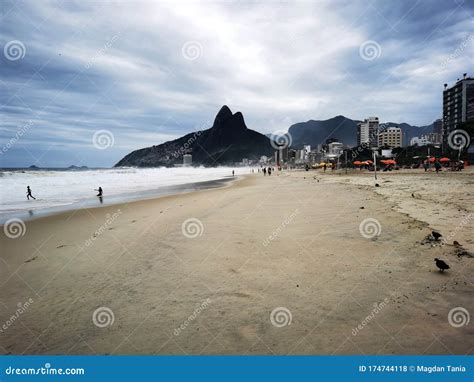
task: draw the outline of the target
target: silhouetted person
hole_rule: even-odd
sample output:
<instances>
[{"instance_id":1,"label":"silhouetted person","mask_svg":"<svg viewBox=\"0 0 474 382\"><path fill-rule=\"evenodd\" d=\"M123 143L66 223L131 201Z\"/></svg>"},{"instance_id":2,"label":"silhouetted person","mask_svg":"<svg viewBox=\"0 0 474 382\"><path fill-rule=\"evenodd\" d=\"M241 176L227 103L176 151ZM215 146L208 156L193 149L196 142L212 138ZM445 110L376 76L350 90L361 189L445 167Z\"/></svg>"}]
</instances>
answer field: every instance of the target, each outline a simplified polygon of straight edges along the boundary
<instances>
[{"instance_id":1,"label":"silhouetted person","mask_svg":"<svg viewBox=\"0 0 474 382\"><path fill-rule=\"evenodd\" d=\"M266 176L266 172L267 172L265 167L264 166L263 171L264 176Z\"/></svg>"},{"instance_id":2,"label":"silhouetted person","mask_svg":"<svg viewBox=\"0 0 474 382\"><path fill-rule=\"evenodd\" d=\"M437 159L434 164L436 172L436 173L440 173L438 172L440 171L442 166L441 165L441 164Z\"/></svg>"},{"instance_id":3,"label":"silhouetted person","mask_svg":"<svg viewBox=\"0 0 474 382\"><path fill-rule=\"evenodd\" d=\"M26 195L28 200L30 199L30 197L35 200L37 199L32 195L32 192L30 186L27 186L27 191Z\"/></svg>"},{"instance_id":4,"label":"silhouetted person","mask_svg":"<svg viewBox=\"0 0 474 382\"><path fill-rule=\"evenodd\" d=\"M232 170L232 176L234 176L234 170Z\"/></svg>"},{"instance_id":5,"label":"silhouetted person","mask_svg":"<svg viewBox=\"0 0 474 382\"><path fill-rule=\"evenodd\" d=\"M268 170L268 174L270 177L272 170L269 166Z\"/></svg>"},{"instance_id":6,"label":"silhouetted person","mask_svg":"<svg viewBox=\"0 0 474 382\"><path fill-rule=\"evenodd\" d=\"M104 196L103 195L103 191L101 187L100 187L97 189L94 190L99 192L98 193L97 196L100 197Z\"/></svg>"},{"instance_id":7,"label":"silhouetted person","mask_svg":"<svg viewBox=\"0 0 474 382\"><path fill-rule=\"evenodd\" d=\"M328 165L324 164L323 167L324 172L326 172L327 166Z\"/></svg>"}]
</instances>

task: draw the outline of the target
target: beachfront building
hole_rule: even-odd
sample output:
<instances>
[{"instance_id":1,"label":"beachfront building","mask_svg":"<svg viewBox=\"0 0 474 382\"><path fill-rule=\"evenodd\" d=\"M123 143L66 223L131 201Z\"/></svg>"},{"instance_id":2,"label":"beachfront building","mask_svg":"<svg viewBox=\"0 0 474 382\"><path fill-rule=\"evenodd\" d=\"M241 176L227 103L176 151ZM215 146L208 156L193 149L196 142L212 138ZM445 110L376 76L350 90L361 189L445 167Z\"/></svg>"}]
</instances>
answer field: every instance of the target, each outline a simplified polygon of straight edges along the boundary
<instances>
[{"instance_id":1,"label":"beachfront building","mask_svg":"<svg viewBox=\"0 0 474 382\"><path fill-rule=\"evenodd\" d=\"M186 154L184 155L183 156L183 166L191 166L192 164L192 155L190 154Z\"/></svg>"},{"instance_id":2,"label":"beachfront building","mask_svg":"<svg viewBox=\"0 0 474 382\"><path fill-rule=\"evenodd\" d=\"M357 143L359 146L363 145L369 148L378 148L378 139L377 139L379 127L379 121L378 117L369 117L363 121L358 123L357 128Z\"/></svg>"},{"instance_id":3,"label":"beachfront building","mask_svg":"<svg viewBox=\"0 0 474 382\"><path fill-rule=\"evenodd\" d=\"M339 142L332 142L328 144L328 154L333 155L339 156L342 154L343 150L343 143Z\"/></svg>"},{"instance_id":4,"label":"beachfront building","mask_svg":"<svg viewBox=\"0 0 474 382\"><path fill-rule=\"evenodd\" d=\"M443 98L443 144L447 144L447 140L449 133L458 128L459 123L474 121L474 79L470 77L466 77L468 73L464 73L463 79L458 79L456 83L451 88L446 84L444 85Z\"/></svg>"},{"instance_id":5,"label":"beachfront building","mask_svg":"<svg viewBox=\"0 0 474 382\"><path fill-rule=\"evenodd\" d=\"M442 138L440 134L436 133L428 133L428 134L420 136L421 137L415 137L411 138L410 142L410 146L423 146L431 144L433 145L437 145L441 144L441 142Z\"/></svg>"},{"instance_id":6,"label":"beachfront building","mask_svg":"<svg viewBox=\"0 0 474 382\"><path fill-rule=\"evenodd\" d=\"M388 127L383 131L378 133L378 147L389 147L391 148L402 147L403 137L403 133L401 128L397 127Z\"/></svg>"}]
</instances>

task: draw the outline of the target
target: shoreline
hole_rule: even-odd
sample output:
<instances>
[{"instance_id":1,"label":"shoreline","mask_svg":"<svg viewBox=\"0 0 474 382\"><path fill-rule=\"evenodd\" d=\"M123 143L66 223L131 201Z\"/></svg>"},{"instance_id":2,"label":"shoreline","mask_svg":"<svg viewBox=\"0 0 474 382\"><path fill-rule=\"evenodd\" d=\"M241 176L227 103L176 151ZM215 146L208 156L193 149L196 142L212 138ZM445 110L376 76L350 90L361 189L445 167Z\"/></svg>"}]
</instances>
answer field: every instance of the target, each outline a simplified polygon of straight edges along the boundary
<instances>
[{"instance_id":1,"label":"shoreline","mask_svg":"<svg viewBox=\"0 0 474 382\"><path fill-rule=\"evenodd\" d=\"M16 239L1 237L3 252L1 273L0 326L16 310L18 303L33 300L26 311L1 336L0 352L7 354L411 354L467 354L474 344L474 332L470 326L452 327L447 317L456 306L474 311L472 299L474 259L456 256L452 244L431 246L419 244L431 232L428 224L393 209L394 204L381 192L405 202L406 194L393 194L393 189L406 187L406 176L419 189L430 179L411 180L412 174L383 177L380 189L368 189L364 184L368 177L322 174L316 171L294 171L265 177L261 174L247 175L226 187L169 196L96 209L84 209L27 222L25 235ZM454 238L470 249L470 225L466 225ZM361 229L362 222L376 219L381 228L374 235ZM437 272L433 257L444 258L452 268L444 273ZM437 190L429 186L415 202L422 202L438 196ZM427 218L442 220L436 213L437 205L432 203L423 209ZM107 326L95 325L94 318L98 310L110 319ZM448 174L446 183L463 182L469 187L470 178ZM447 209L454 189L448 188L444 197ZM472 194L468 193L466 207L472 206ZM449 215L445 218L454 223L460 217Z\"/></svg>"},{"instance_id":2,"label":"shoreline","mask_svg":"<svg viewBox=\"0 0 474 382\"><path fill-rule=\"evenodd\" d=\"M99 202L98 197L93 197L79 201L75 201L70 204L45 208L41 208L37 210L5 212L0 212L0 227L4 226L6 222L10 219L16 218L26 222L64 213L70 213L78 210L111 207L124 204L149 200L158 199L163 197L208 190L227 187L231 183L238 180L239 177L244 177L247 175L240 175L233 177L227 176L219 179L168 186L164 186L159 190L150 190L127 193L110 196L104 196L105 203ZM113 200L110 202L106 201Z\"/></svg>"}]
</instances>

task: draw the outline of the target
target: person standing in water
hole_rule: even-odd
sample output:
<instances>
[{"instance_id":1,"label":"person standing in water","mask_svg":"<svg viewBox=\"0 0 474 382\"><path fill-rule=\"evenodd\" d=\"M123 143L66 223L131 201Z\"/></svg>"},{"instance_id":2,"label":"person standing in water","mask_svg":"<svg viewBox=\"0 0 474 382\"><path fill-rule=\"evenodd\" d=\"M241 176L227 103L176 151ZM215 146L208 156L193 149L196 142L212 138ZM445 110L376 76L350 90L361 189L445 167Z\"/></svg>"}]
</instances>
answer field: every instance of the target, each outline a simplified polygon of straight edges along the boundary
<instances>
[{"instance_id":1,"label":"person standing in water","mask_svg":"<svg viewBox=\"0 0 474 382\"><path fill-rule=\"evenodd\" d=\"M30 197L34 199L35 201L36 199L32 194L30 186L27 186L27 191L26 195L28 200L30 199Z\"/></svg>"},{"instance_id":2,"label":"person standing in water","mask_svg":"<svg viewBox=\"0 0 474 382\"><path fill-rule=\"evenodd\" d=\"M94 190L99 192L98 193L96 196L101 197L103 196L103 191L101 187L99 185L99 188Z\"/></svg>"}]
</instances>

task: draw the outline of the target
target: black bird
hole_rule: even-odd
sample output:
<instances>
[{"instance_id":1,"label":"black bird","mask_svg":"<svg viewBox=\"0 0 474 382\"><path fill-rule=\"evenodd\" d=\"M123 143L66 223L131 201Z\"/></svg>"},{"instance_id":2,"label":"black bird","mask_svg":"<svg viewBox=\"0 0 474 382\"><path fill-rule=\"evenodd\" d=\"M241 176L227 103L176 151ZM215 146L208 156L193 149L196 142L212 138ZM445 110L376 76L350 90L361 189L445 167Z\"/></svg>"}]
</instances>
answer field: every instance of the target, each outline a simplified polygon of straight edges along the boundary
<instances>
[{"instance_id":1,"label":"black bird","mask_svg":"<svg viewBox=\"0 0 474 382\"><path fill-rule=\"evenodd\" d=\"M440 272L444 272L444 270L450 269L449 265L442 260L435 258L436 266L439 268Z\"/></svg>"},{"instance_id":2,"label":"black bird","mask_svg":"<svg viewBox=\"0 0 474 382\"><path fill-rule=\"evenodd\" d=\"M432 236L433 236L435 240L439 240L440 236L441 237L443 236L439 233L435 231L432 231Z\"/></svg>"}]
</instances>

